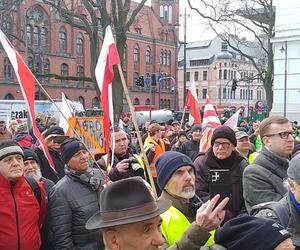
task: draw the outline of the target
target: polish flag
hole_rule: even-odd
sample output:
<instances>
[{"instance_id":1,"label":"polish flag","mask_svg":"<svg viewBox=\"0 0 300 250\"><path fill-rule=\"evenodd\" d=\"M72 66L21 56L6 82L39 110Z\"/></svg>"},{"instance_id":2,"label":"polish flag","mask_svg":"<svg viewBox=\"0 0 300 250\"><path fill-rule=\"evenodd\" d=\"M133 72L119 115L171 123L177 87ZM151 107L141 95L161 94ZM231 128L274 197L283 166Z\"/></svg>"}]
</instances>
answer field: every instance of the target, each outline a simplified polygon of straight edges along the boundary
<instances>
[{"instance_id":1,"label":"polish flag","mask_svg":"<svg viewBox=\"0 0 300 250\"><path fill-rule=\"evenodd\" d=\"M68 102L68 100L63 92L62 93L62 100L60 110L60 115L59 126L62 127L66 135L71 135L69 134L73 131L69 131L72 129L69 124L68 119L72 117L74 117L74 113L72 113L71 108Z\"/></svg>"},{"instance_id":2,"label":"polish flag","mask_svg":"<svg viewBox=\"0 0 300 250\"><path fill-rule=\"evenodd\" d=\"M32 122L33 130L34 135L38 140L43 150L48 161L50 166L56 174L56 172L53 161L49 153L48 148L44 139L39 130L35 121L34 99L35 97L35 84L37 80L25 63L22 57L10 42L0 28L0 41L13 67L21 89L23 95L28 108L30 118Z\"/></svg>"},{"instance_id":3,"label":"polish flag","mask_svg":"<svg viewBox=\"0 0 300 250\"><path fill-rule=\"evenodd\" d=\"M199 107L197 94L196 91L195 82L192 82L190 88L188 92L186 101L186 105L189 110L189 123L190 125L197 124L201 124L201 120Z\"/></svg>"},{"instance_id":4,"label":"polish flag","mask_svg":"<svg viewBox=\"0 0 300 250\"><path fill-rule=\"evenodd\" d=\"M109 153L110 143L109 145L110 137L109 135L110 131L110 125L114 126L113 98L112 100L112 82L114 78L114 73L113 66L121 63L120 61L117 49L112 32L111 27L107 26L103 43L102 47L95 70L96 81L101 92L100 97L101 102L104 113L103 128L104 132L105 144L106 152Z\"/></svg>"},{"instance_id":5,"label":"polish flag","mask_svg":"<svg viewBox=\"0 0 300 250\"><path fill-rule=\"evenodd\" d=\"M233 129L237 128L239 117L241 110L242 109L238 109L224 124L225 125L231 128L232 129Z\"/></svg>"},{"instance_id":6,"label":"polish flag","mask_svg":"<svg viewBox=\"0 0 300 250\"><path fill-rule=\"evenodd\" d=\"M214 129L221 125L221 123L219 119L211 101L208 97L206 100L206 104L204 108L203 121L203 126L207 125L212 128Z\"/></svg>"}]
</instances>

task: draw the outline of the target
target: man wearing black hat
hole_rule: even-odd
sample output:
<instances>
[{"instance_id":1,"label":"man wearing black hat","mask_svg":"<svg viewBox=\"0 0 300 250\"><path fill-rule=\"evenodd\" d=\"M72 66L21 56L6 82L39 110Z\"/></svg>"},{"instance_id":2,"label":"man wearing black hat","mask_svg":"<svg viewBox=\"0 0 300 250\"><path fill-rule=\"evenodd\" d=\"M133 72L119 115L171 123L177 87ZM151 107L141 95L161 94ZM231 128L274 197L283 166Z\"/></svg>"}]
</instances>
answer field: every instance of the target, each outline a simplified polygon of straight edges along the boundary
<instances>
[{"instance_id":1,"label":"man wearing black hat","mask_svg":"<svg viewBox=\"0 0 300 250\"><path fill-rule=\"evenodd\" d=\"M192 138L186 142L180 147L179 152L180 152L186 155L191 159L193 160L197 155L199 152L199 147L202 134L201 133L201 129L202 129L200 125L194 125L191 129L191 134Z\"/></svg>"},{"instance_id":2,"label":"man wearing black hat","mask_svg":"<svg viewBox=\"0 0 300 250\"><path fill-rule=\"evenodd\" d=\"M210 197L209 177L211 170L220 170L225 169L229 171L229 178L226 184L231 189L227 191L231 193L230 203L226 212L225 221L240 214L245 211L245 203L243 197L242 174L248 163L235 149L237 142L234 131L230 127L222 125L214 130L211 140L211 148L204 154L199 154L197 158L193 161L196 169L196 192L203 201L207 201Z\"/></svg>"},{"instance_id":3,"label":"man wearing black hat","mask_svg":"<svg viewBox=\"0 0 300 250\"><path fill-rule=\"evenodd\" d=\"M140 177L129 177L131 178L124 179L114 182L106 187L101 194L100 199L100 211L93 215L88 221L85 227L90 230L97 230L102 229L104 241L107 250L116 250L120 249L133 250L139 250L158 249L164 242L159 228L161 221L160 215L170 207L172 201L166 200L155 201L144 182Z\"/></svg>"},{"instance_id":4,"label":"man wearing black hat","mask_svg":"<svg viewBox=\"0 0 300 250\"><path fill-rule=\"evenodd\" d=\"M35 152L37 155L39 159L42 176L54 182L55 183L65 175L64 168L64 164L62 161L61 156L61 152L60 146L62 142L66 137L63 128L62 128L58 126L55 126L51 127L43 133L45 140L49 150L50 155L53 161L55 169L55 171L51 168L47 159L42 149L40 148L36 148Z\"/></svg>"},{"instance_id":5,"label":"man wearing black hat","mask_svg":"<svg viewBox=\"0 0 300 250\"><path fill-rule=\"evenodd\" d=\"M275 220L285 226L290 233L292 237L293 242L297 249L300 249L300 155L296 155L290 162L287 172L288 177L287 181L288 187L288 193L280 201L276 202L271 202L259 204L251 208L253 213L259 212L255 215L258 217L263 217Z\"/></svg>"},{"instance_id":6,"label":"man wearing black hat","mask_svg":"<svg viewBox=\"0 0 300 250\"><path fill-rule=\"evenodd\" d=\"M100 170L90 167L89 162L89 155L87 150L83 143L76 139L71 138L65 140L61 145L61 155L64 162L66 175L57 183L51 191L49 202L49 206L51 230L53 234L53 243L55 249L99 250L103 248L102 236L99 230L87 231L84 226L88 218L100 209L98 200L104 184L104 175Z\"/></svg>"},{"instance_id":7,"label":"man wearing black hat","mask_svg":"<svg viewBox=\"0 0 300 250\"><path fill-rule=\"evenodd\" d=\"M216 207L219 196L214 197L211 201L203 204L201 200L195 194L195 168L190 158L178 152L169 151L161 155L156 162L158 178L157 181L159 187L162 191L159 200L172 200L172 207L167 211L161 215L162 219L161 231L165 239L165 247L174 245L175 250L177 245L179 249L198 249L206 243L211 236L209 232L219 227L224 218L225 213L224 208L228 201L228 198L225 199ZM212 239L210 239L208 243L212 243Z\"/></svg>"},{"instance_id":8,"label":"man wearing black hat","mask_svg":"<svg viewBox=\"0 0 300 250\"><path fill-rule=\"evenodd\" d=\"M23 177L24 171L23 152L20 146L15 142L11 140L8 140L0 142L0 220L1 224L0 237L0 249L22 249L39 250L41 245L40 227L43 222L43 216L45 215L46 197L45 191L43 183L35 183L40 193L40 202L36 198L33 189L28 181Z\"/></svg>"}]
</instances>

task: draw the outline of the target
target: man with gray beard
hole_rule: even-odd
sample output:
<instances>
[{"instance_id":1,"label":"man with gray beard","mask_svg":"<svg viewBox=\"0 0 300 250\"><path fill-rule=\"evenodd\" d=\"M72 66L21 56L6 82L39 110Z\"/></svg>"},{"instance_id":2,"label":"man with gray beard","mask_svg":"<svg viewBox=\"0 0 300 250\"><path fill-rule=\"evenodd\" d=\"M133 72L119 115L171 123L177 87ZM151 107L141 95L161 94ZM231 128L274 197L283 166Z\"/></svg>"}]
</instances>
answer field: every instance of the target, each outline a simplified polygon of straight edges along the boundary
<instances>
[{"instance_id":1,"label":"man with gray beard","mask_svg":"<svg viewBox=\"0 0 300 250\"><path fill-rule=\"evenodd\" d=\"M165 213L161 214L162 221L161 230L165 240L165 244L158 249L173 249L190 250L199 249L207 243L213 243L213 238L209 232L219 227L224 219L225 213L224 209L230 198L225 198L217 207L216 205L221 196L217 195L212 199L203 204L195 192L195 168L190 158L182 153L173 151L169 151L159 156L155 164L157 168L157 183L162 192L158 200L172 200L172 205Z\"/></svg>"}]
</instances>

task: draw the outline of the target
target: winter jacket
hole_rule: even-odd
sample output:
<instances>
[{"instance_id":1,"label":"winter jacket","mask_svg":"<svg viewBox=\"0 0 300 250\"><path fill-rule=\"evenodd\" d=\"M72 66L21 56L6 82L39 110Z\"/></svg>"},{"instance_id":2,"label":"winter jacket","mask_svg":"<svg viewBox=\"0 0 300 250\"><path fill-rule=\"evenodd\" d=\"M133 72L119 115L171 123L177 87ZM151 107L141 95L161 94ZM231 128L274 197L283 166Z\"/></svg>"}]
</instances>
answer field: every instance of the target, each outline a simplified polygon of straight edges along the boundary
<instances>
[{"instance_id":1,"label":"winter jacket","mask_svg":"<svg viewBox=\"0 0 300 250\"><path fill-rule=\"evenodd\" d=\"M191 224L190 225L182 235L182 237L176 243L171 246L170 246L166 243L159 247L160 250L164 249L171 250L198 250L200 247L205 245L210 236L210 233L202 229L194 222L195 218L195 214L192 214L188 207L187 203L183 203L174 197L170 195L165 191L162 191L162 193L159 199L161 200L165 200L167 199L172 201L172 206L179 210L188 220ZM175 229L174 233L179 228L175 228Z\"/></svg>"},{"instance_id":2,"label":"winter jacket","mask_svg":"<svg viewBox=\"0 0 300 250\"><path fill-rule=\"evenodd\" d=\"M104 249L104 247L100 230L94 230L90 231L85 228L85 225L88 219L100 209L99 203L99 199L102 188L101 186L94 192L90 184L68 173L51 189L49 200L50 226L53 239L52 240L55 250L69 250L73 249L80 250L99 250ZM102 179L99 169L93 169L94 173L96 177Z\"/></svg>"},{"instance_id":3,"label":"winter jacket","mask_svg":"<svg viewBox=\"0 0 300 250\"><path fill-rule=\"evenodd\" d=\"M198 141L191 140L187 141L180 147L179 152L180 152L186 155L192 159L193 161L195 157L196 157L199 152L199 148L200 142Z\"/></svg>"},{"instance_id":4,"label":"winter jacket","mask_svg":"<svg viewBox=\"0 0 300 250\"><path fill-rule=\"evenodd\" d=\"M211 147L206 154L199 154L194 161L194 165L196 169L196 192L199 197L205 202L210 199L209 188L209 176L210 170L215 169L230 169L230 177L232 196L230 200L230 206L226 212L225 218L224 222L233 217L245 212L245 206L243 197L242 174L248 163L238 152L234 151L228 159L223 160L219 160L215 157L213 152Z\"/></svg>"},{"instance_id":5,"label":"winter jacket","mask_svg":"<svg viewBox=\"0 0 300 250\"><path fill-rule=\"evenodd\" d=\"M277 203L281 205L281 208L286 210L284 212L288 214L288 223L287 230L290 232L294 245L300 248L300 216L297 212L293 204L292 203L289 195L287 195L278 202ZM277 216L279 215L270 207L269 209L267 205L263 207L265 208L260 210L255 216L270 219L277 220L275 221L279 223L281 222L279 218ZM256 207L260 205L255 206Z\"/></svg>"},{"instance_id":6,"label":"winter jacket","mask_svg":"<svg viewBox=\"0 0 300 250\"><path fill-rule=\"evenodd\" d=\"M39 183L41 194L41 206L36 198L32 189L23 176L14 184L10 182L1 175L0 176L0 221L1 225L0 234L0 249L7 250L39 250L41 245L40 226L43 221L42 217L44 216L46 203L45 190L42 182Z\"/></svg>"},{"instance_id":7,"label":"winter jacket","mask_svg":"<svg viewBox=\"0 0 300 250\"><path fill-rule=\"evenodd\" d=\"M64 177L65 174L64 169L64 163L63 163L60 155L57 151L50 149L49 148L49 152L54 163L54 166L56 170L56 174L54 171L50 166L48 161L44 154L44 153L41 149L37 148L36 147L35 152L39 159L41 172L43 177L52 181L55 183L59 182L57 181Z\"/></svg>"},{"instance_id":8,"label":"winter jacket","mask_svg":"<svg viewBox=\"0 0 300 250\"><path fill-rule=\"evenodd\" d=\"M267 148L263 147L260 153L256 158L253 164L250 165L245 169L243 177L243 185L245 204L248 212L250 211L252 206L262 203L267 202L274 201L278 201L283 198L287 190L283 185L283 181L287 176L287 169L289 165L288 159L281 157L270 151Z\"/></svg>"}]
</instances>

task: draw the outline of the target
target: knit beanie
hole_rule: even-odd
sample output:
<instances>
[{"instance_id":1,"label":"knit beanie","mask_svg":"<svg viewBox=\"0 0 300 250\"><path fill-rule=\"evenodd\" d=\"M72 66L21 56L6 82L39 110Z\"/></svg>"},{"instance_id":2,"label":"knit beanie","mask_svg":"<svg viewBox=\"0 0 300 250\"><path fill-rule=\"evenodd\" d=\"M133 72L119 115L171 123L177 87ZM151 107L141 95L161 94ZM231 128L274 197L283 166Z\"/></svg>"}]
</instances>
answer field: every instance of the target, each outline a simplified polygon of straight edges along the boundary
<instances>
[{"instance_id":1,"label":"knit beanie","mask_svg":"<svg viewBox=\"0 0 300 250\"><path fill-rule=\"evenodd\" d=\"M200 130L201 132L202 128L200 125L194 125L193 127L192 125L191 132L192 133L196 131L196 130Z\"/></svg>"},{"instance_id":2,"label":"knit beanie","mask_svg":"<svg viewBox=\"0 0 300 250\"><path fill-rule=\"evenodd\" d=\"M235 147L237 144L237 140L234 132L230 127L224 125L217 127L214 131L211 140L211 146L213 146L216 139L219 138L224 138L228 139Z\"/></svg>"},{"instance_id":3,"label":"knit beanie","mask_svg":"<svg viewBox=\"0 0 300 250\"><path fill-rule=\"evenodd\" d=\"M50 135L54 134L61 135L65 135L63 128L59 126L54 126L50 127L45 133L44 136L45 138Z\"/></svg>"},{"instance_id":4,"label":"knit beanie","mask_svg":"<svg viewBox=\"0 0 300 250\"><path fill-rule=\"evenodd\" d=\"M87 150L85 146L82 142L75 138L68 138L64 140L60 147L61 147L61 156L64 163L67 164L73 156L75 154L79 151L83 149Z\"/></svg>"},{"instance_id":5,"label":"knit beanie","mask_svg":"<svg viewBox=\"0 0 300 250\"><path fill-rule=\"evenodd\" d=\"M6 157L12 155L18 154L22 156L23 158L23 151L22 149L15 141L11 140L4 140L0 142L0 161L4 159Z\"/></svg>"},{"instance_id":6,"label":"knit beanie","mask_svg":"<svg viewBox=\"0 0 300 250\"><path fill-rule=\"evenodd\" d=\"M35 160L39 165L39 159L36 153L32 150L25 148L23 148L24 157L24 161L31 160Z\"/></svg>"},{"instance_id":7,"label":"knit beanie","mask_svg":"<svg viewBox=\"0 0 300 250\"><path fill-rule=\"evenodd\" d=\"M261 218L246 215L244 216L237 217L228 221L220 228L216 230L215 237L215 243L219 244L223 246L227 249L234 250L251 250L255 249L272 250L282 242L290 237L290 235L284 227L277 223L272 220Z\"/></svg>"},{"instance_id":8,"label":"knit beanie","mask_svg":"<svg viewBox=\"0 0 300 250\"><path fill-rule=\"evenodd\" d=\"M159 156L155 164L157 172L157 183L160 189L163 190L165 186L171 177L174 172L179 168L183 166L190 166L194 168L195 170L195 168L191 159L187 156L179 152L175 151L168 151Z\"/></svg>"}]
</instances>

